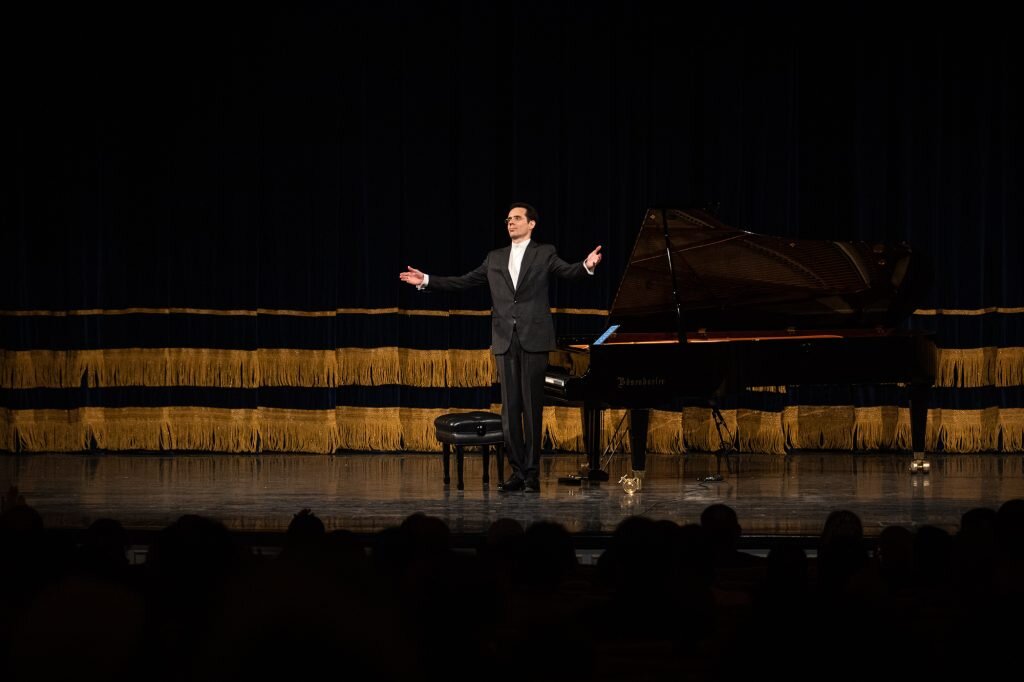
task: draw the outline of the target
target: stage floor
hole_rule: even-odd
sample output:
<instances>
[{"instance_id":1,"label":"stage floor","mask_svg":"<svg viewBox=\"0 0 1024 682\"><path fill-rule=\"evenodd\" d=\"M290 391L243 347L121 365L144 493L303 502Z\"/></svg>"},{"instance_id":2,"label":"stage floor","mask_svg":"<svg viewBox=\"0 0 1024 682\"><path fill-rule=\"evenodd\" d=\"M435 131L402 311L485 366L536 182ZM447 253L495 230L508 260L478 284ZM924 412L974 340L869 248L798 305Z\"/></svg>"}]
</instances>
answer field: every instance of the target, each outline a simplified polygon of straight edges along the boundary
<instances>
[{"instance_id":1,"label":"stage floor","mask_svg":"<svg viewBox=\"0 0 1024 682\"><path fill-rule=\"evenodd\" d=\"M83 529L97 518L117 518L127 529L152 530L164 527L184 513L211 516L237 531L282 532L296 511L309 507L331 528L366 534L397 524L416 511L443 518L455 535L481 534L494 520L508 516L526 524L539 520L557 521L574 533L608 535L626 516L641 515L684 523L697 522L703 508L720 501L735 508L746 536L818 536L829 511L846 508L860 515L868 537L893 524L912 528L931 523L955 533L962 513L974 507L997 507L1008 499L1024 497L1024 455L932 455L929 475L910 474L910 455L823 452L786 455L733 455L719 482L700 481L716 471L716 459L709 455L651 455L643 491L628 496L616 482L629 465L624 454L611 458L609 483L560 486L556 478L576 472L583 461L575 455L546 455L542 461L542 493L499 493L493 456L490 489L483 488L480 457L466 456L465 491L456 491L454 455L451 486L444 486L439 454L270 454L248 455L206 454L64 454L0 455L0 491L16 484L28 503L40 511L48 528Z\"/></svg>"}]
</instances>

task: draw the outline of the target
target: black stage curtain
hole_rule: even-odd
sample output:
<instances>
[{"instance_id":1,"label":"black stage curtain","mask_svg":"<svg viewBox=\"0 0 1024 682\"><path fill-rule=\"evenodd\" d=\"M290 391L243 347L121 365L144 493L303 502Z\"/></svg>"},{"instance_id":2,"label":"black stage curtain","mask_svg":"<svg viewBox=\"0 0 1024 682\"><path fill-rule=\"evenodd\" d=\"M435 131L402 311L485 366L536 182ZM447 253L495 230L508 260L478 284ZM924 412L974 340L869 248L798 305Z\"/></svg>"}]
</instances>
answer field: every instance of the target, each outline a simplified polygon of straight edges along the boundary
<instances>
[{"instance_id":1,"label":"black stage curtain","mask_svg":"<svg viewBox=\"0 0 1024 682\"><path fill-rule=\"evenodd\" d=\"M599 243L606 258L592 282L554 285L559 334L598 334L647 207L712 208L724 222L757 232L811 239L909 242L937 274L932 290L908 324L935 331L942 353L928 436L933 447L959 451L1021 450L1024 427L1024 284L1021 262L1022 47L1003 11L979 2L950 15L937 6L872 2L806 3L518 2L377 1L257 7L239 4L24 9L4 23L8 56L0 274L0 449L402 450L435 448L429 422L447 410L493 408L498 399L489 357L486 290L456 296L419 294L396 278L406 264L437 274L462 274L507 240L501 221L511 201L530 201L541 213L534 239L555 244L566 260L578 260ZM797 447L901 447L909 437L903 391L803 387L738 395L728 411L744 448L774 451ZM711 444L708 411L696 405L655 420L654 446L677 450ZM552 447L577 449L580 430L572 415L552 409L547 418Z\"/></svg>"}]
</instances>

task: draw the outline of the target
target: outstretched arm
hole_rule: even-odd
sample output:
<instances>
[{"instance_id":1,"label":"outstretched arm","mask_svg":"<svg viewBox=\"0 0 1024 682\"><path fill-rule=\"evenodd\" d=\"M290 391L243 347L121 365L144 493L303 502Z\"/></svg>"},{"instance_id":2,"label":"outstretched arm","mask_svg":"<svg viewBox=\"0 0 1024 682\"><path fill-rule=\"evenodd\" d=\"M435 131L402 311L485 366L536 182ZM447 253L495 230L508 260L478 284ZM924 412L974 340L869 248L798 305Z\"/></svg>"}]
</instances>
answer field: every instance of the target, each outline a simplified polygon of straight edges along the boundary
<instances>
[{"instance_id":1,"label":"outstretched arm","mask_svg":"<svg viewBox=\"0 0 1024 682\"><path fill-rule=\"evenodd\" d=\"M451 292L485 284L487 280L486 258L484 263L474 270L464 275L457 277L431 276L408 265L405 272L400 273L400 280L421 289Z\"/></svg>"},{"instance_id":2,"label":"outstretched arm","mask_svg":"<svg viewBox=\"0 0 1024 682\"><path fill-rule=\"evenodd\" d=\"M564 261L555 254L553 250L550 253L548 267L549 271L559 277L569 279L584 278L588 275L593 275L597 264L601 261L602 257L600 253L601 246L597 246L586 258L584 261L571 264Z\"/></svg>"}]
</instances>

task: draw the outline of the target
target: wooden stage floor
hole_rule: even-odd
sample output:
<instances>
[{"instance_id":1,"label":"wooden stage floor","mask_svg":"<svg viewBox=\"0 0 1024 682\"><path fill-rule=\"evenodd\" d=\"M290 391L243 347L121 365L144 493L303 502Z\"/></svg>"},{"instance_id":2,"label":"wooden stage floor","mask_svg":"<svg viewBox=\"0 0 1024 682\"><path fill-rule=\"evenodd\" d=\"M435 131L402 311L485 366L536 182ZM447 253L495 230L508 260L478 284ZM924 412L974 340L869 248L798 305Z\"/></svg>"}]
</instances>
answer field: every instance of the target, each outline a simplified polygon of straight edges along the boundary
<instances>
[{"instance_id":1,"label":"wooden stage floor","mask_svg":"<svg viewBox=\"0 0 1024 682\"><path fill-rule=\"evenodd\" d=\"M195 513L218 519L233 530L280 533L297 510L309 507L331 528L369 534L399 523L415 511L445 519L454 535L482 534L494 520L510 516L526 525L539 519L560 522L574 534L608 535L627 516L641 515L683 523L696 522L702 510L712 503L725 502L737 511L745 536L817 536L829 512L841 508L859 514L870 537L892 524L913 528L930 523L955 533L962 513L974 507L997 507L1008 499L1024 497L1024 454L932 455L929 475L910 474L909 455L823 452L786 455L734 455L720 482L700 481L716 471L715 457L701 454L650 456L644 490L630 497L616 482L629 464L625 455L611 458L609 483L560 486L556 478L576 472L582 460L575 455L547 455L542 459L542 493L499 493L493 457L490 489L483 488L480 457L467 454L464 491L456 490L452 457L453 484L444 486L439 454L270 454L248 455L204 454L0 454L0 491L15 485L42 515L48 528L84 529L96 518L117 518L127 529L154 530L165 526L184 513Z\"/></svg>"}]
</instances>

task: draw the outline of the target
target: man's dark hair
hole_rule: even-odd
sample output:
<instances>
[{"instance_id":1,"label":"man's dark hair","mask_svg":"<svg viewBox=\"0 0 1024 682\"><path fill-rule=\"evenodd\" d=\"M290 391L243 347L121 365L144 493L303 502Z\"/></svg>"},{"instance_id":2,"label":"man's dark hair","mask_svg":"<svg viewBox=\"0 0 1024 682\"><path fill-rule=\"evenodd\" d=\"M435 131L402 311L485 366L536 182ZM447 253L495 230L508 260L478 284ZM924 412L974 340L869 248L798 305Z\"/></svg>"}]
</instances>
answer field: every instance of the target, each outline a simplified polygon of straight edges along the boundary
<instances>
[{"instance_id":1,"label":"man's dark hair","mask_svg":"<svg viewBox=\"0 0 1024 682\"><path fill-rule=\"evenodd\" d=\"M529 221L538 222L538 215L536 209L530 204L523 202L517 202L510 205L509 209L510 211L515 208L524 208L527 220Z\"/></svg>"}]
</instances>

